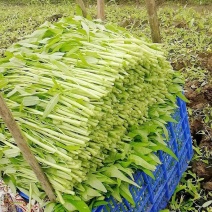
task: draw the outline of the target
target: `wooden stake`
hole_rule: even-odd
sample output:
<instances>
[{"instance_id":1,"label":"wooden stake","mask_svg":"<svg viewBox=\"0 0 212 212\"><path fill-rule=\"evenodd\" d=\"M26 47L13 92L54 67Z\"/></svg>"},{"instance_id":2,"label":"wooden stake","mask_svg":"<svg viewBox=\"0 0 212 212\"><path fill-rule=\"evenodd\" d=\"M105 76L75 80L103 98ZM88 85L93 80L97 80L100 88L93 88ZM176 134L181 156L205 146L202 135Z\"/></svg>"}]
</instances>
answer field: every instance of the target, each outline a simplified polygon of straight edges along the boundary
<instances>
[{"instance_id":1,"label":"wooden stake","mask_svg":"<svg viewBox=\"0 0 212 212\"><path fill-rule=\"evenodd\" d=\"M42 186L42 187L51 201L55 201L56 199L53 189L48 179L41 168L35 157L32 153L29 147L25 138L22 133L13 116L6 104L1 94L0 95L0 115L7 126L15 141L17 145L21 151L25 159L29 164L34 172L37 178L40 182Z\"/></svg>"},{"instance_id":2,"label":"wooden stake","mask_svg":"<svg viewBox=\"0 0 212 212\"><path fill-rule=\"evenodd\" d=\"M97 18L102 20L103 22L105 19L105 15L104 6L105 8L104 0L97 0Z\"/></svg>"},{"instance_id":3,"label":"wooden stake","mask_svg":"<svg viewBox=\"0 0 212 212\"><path fill-rule=\"evenodd\" d=\"M76 0L76 2L80 7L82 9L83 17L87 18L85 17L87 17L87 13L85 5L83 1L84 0Z\"/></svg>"},{"instance_id":4,"label":"wooden stake","mask_svg":"<svg viewBox=\"0 0 212 212\"><path fill-rule=\"evenodd\" d=\"M146 0L147 11L149 16L149 20L151 31L152 41L155 43L161 43L161 39L159 27L159 23L158 20L156 7L155 0Z\"/></svg>"}]
</instances>

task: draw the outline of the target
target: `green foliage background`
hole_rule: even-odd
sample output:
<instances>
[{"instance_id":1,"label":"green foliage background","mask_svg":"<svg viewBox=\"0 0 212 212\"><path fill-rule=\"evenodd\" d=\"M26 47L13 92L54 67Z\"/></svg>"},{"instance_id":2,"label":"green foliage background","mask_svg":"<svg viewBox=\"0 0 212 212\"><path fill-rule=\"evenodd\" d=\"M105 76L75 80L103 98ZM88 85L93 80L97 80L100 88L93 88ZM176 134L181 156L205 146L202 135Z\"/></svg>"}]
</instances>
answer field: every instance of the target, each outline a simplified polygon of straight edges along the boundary
<instances>
[{"instance_id":1,"label":"green foliage background","mask_svg":"<svg viewBox=\"0 0 212 212\"><path fill-rule=\"evenodd\" d=\"M2 2L14 4L25 4L23 5L30 4L44 4L49 3L53 4L64 3L72 3L76 1L74 0L18 0L1 0ZM155 0L157 4L160 4L166 2L173 2L183 4L188 4L186 3L195 4L207 4L212 3L212 0ZM138 4L142 4L146 1L144 0L105 0L106 3L127 3L131 4L133 3ZM98 1L96 0L84 0L85 4L94 4Z\"/></svg>"}]
</instances>

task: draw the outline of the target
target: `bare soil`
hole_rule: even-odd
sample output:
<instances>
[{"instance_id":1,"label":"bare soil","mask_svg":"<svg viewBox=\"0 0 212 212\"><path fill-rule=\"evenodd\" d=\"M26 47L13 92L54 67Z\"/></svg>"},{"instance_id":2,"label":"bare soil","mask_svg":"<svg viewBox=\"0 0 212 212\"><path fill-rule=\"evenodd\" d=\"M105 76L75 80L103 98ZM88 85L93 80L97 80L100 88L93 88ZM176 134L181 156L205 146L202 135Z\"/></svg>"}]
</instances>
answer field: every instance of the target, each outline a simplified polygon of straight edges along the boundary
<instances>
[{"instance_id":1,"label":"bare soil","mask_svg":"<svg viewBox=\"0 0 212 212\"><path fill-rule=\"evenodd\" d=\"M197 56L199 56L199 60L201 64L202 67L208 69L208 72L209 70L212 74L212 52L210 53L201 53Z\"/></svg>"},{"instance_id":2,"label":"bare soil","mask_svg":"<svg viewBox=\"0 0 212 212\"><path fill-rule=\"evenodd\" d=\"M198 79L193 81L187 82L185 86L186 93L185 94L189 101L188 106L195 111L195 115L193 114L190 118L190 123L191 133L193 138L202 151L202 155L201 159L196 160L192 162L192 171L197 174L197 176L204 179L201 184L202 188L206 191L212 191L212 169L211 165L212 163L212 159L210 156L207 164L202 161L209 158L203 157L208 151L212 156L212 129L204 122L203 118L204 114L203 111L206 106L212 107L212 84L210 80L206 84L202 86ZM211 78L212 72L212 53L198 53L198 62L202 68L208 70L208 79L212 79ZM173 67L179 70L189 65L188 62L183 61L173 64Z\"/></svg>"}]
</instances>

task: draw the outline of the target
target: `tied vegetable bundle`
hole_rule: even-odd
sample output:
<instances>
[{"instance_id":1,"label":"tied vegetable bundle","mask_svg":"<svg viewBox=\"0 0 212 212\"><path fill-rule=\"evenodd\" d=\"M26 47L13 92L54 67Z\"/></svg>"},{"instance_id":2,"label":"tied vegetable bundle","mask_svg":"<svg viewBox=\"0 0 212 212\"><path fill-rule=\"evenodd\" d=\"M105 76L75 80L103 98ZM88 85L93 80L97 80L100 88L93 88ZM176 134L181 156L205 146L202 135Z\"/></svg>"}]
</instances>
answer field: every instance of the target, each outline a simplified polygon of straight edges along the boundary
<instances>
[{"instance_id":1,"label":"tied vegetable bundle","mask_svg":"<svg viewBox=\"0 0 212 212\"><path fill-rule=\"evenodd\" d=\"M175 102L177 96L184 98L181 87L183 81L177 72L173 71L170 65L157 45L148 43L133 36L123 29L110 25L103 26L100 22L85 19L80 16L62 18L59 22L52 24L47 22L32 34L8 49L4 58L0 60L0 88L16 120L24 134L32 151L41 165L54 189L60 204L54 203L48 203L45 207L46 211L73 211L89 211L94 207L105 203L103 198L111 194L120 202L124 196L131 204L135 204L129 191L129 183L137 186L133 179L133 173L135 169L140 169L154 178L153 172L160 161L156 154L157 150L163 150L177 159L173 152L167 146L168 133L165 126L168 121L175 121L170 117L176 108ZM41 203L45 200L45 196L34 174L21 154L4 123L0 120L1 125L0 132L0 169L4 180L15 192L17 188Z\"/></svg>"}]
</instances>

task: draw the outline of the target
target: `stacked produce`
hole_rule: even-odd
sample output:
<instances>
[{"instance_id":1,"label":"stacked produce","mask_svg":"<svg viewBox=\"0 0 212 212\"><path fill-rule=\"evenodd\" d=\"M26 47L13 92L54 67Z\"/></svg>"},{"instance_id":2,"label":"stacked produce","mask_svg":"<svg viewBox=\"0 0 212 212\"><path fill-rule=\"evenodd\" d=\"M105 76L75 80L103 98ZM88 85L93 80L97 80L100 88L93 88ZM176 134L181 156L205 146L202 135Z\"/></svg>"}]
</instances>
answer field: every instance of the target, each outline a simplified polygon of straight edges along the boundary
<instances>
[{"instance_id":1,"label":"stacked produce","mask_svg":"<svg viewBox=\"0 0 212 212\"><path fill-rule=\"evenodd\" d=\"M168 121L175 121L170 117L176 107L175 103L177 95L183 99L181 85L184 81L174 72L157 45L148 43L143 40L136 38L123 29L109 25L104 26L97 21L93 22L78 16L61 19L58 23L52 24L47 22L32 34L8 49L0 63L0 89L6 99L7 103L25 136L31 149L40 163L53 187L61 204L55 206L54 211L90 210L84 202L89 203L91 208L104 203L102 201L107 194L111 193L117 200L121 201L121 196L127 198L133 205L133 201L128 189L128 184L135 184L132 175L134 168L139 168L153 177L152 173L160 162L155 153L158 149L165 151L174 157L176 156L166 147L167 131L165 126ZM34 174L21 154L4 123L0 120L1 126L0 130L1 154L0 169L4 180L12 189L18 188L42 203L45 196ZM53 207L50 203L45 209Z\"/></svg>"}]
</instances>

